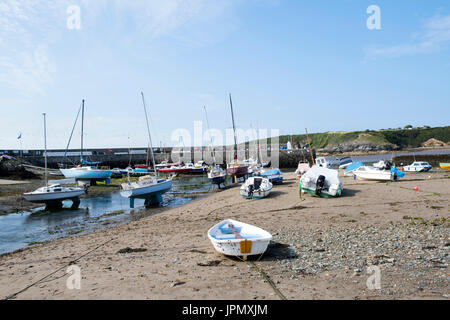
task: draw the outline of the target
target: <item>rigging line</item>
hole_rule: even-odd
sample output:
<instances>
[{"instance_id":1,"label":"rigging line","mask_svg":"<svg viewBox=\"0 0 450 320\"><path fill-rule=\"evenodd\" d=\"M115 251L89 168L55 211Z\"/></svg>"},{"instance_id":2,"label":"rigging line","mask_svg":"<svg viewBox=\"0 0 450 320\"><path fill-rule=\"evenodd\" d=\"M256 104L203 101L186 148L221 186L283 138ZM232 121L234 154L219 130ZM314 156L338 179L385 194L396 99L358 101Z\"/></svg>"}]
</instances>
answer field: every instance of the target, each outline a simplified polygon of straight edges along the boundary
<instances>
[{"instance_id":1,"label":"rigging line","mask_svg":"<svg viewBox=\"0 0 450 320\"><path fill-rule=\"evenodd\" d=\"M63 156L62 164L64 164L67 154L67 153L71 140L76 124L82 107L82 103L81 103L75 120L70 136L65 150L64 157Z\"/></svg>"},{"instance_id":2,"label":"rigging line","mask_svg":"<svg viewBox=\"0 0 450 320\"><path fill-rule=\"evenodd\" d=\"M79 257L74 260L73 260L61 267L42 278L26 287L23 289L15 293L10 295L3 299L4 300L9 300L15 297L19 294L24 292L30 288L36 285L47 278L65 268L73 264L87 255L105 245L115 239L113 238L112 238L98 246Z\"/></svg>"}]
</instances>

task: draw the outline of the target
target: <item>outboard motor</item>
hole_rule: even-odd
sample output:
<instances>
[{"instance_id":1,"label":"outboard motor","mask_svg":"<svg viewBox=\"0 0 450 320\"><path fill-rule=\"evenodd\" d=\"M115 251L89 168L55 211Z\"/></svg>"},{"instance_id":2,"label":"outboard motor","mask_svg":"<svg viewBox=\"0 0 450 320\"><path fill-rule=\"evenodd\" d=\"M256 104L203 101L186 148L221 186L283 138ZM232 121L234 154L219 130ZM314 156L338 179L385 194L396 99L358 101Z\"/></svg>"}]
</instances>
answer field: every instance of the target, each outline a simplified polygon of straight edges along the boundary
<instances>
[{"instance_id":1,"label":"outboard motor","mask_svg":"<svg viewBox=\"0 0 450 320\"><path fill-rule=\"evenodd\" d=\"M324 187L325 183L325 177L326 176L320 175L317 180L316 183L316 187L315 194L318 195L320 194Z\"/></svg>"},{"instance_id":2,"label":"outboard motor","mask_svg":"<svg viewBox=\"0 0 450 320\"><path fill-rule=\"evenodd\" d=\"M253 195L254 189L254 185L249 185L248 190L248 197L251 197Z\"/></svg>"},{"instance_id":3,"label":"outboard motor","mask_svg":"<svg viewBox=\"0 0 450 320\"><path fill-rule=\"evenodd\" d=\"M385 164L384 169L386 170L390 170L392 166L391 162L390 161L386 161Z\"/></svg>"}]
</instances>

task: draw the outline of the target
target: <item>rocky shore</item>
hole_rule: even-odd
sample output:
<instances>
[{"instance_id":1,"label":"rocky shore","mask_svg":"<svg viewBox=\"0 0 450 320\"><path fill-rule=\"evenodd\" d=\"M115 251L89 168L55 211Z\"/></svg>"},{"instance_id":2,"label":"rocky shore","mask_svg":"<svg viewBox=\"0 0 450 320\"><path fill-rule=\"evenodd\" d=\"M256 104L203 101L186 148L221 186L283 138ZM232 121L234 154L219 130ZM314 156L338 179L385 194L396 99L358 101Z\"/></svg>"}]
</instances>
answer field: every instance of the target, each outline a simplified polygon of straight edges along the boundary
<instances>
[{"instance_id":1,"label":"rocky shore","mask_svg":"<svg viewBox=\"0 0 450 320\"><path fill-rule=\"evenodd\" d=\"M93 233L60 240L0 256L0 297L16 299L275 299L280 298L267 279L288 299L448 299L450 286L448 274L449 252L450 173L438 170L430 173L409 174L399 182L382 183L361 181L343 177L345 191L341 198L325 199L308 196L299 197L298 182L294 174L285 174L285 183L274 188L270 196L261 200L247 200L240 197L237 185L175 209L134 222ZM232 218L259 226L273 234L273 242L264 256L247 262L217 254L205 234L213 224L226 218ZM66 272L70 263L81 267L81 289L68 289L66 283L69 276ZM377 266L380 273L380 289L370 288L367 284L372 266ZM22 292L21 290L46 276L48 277Z\"/></svg>"}]
</instances>

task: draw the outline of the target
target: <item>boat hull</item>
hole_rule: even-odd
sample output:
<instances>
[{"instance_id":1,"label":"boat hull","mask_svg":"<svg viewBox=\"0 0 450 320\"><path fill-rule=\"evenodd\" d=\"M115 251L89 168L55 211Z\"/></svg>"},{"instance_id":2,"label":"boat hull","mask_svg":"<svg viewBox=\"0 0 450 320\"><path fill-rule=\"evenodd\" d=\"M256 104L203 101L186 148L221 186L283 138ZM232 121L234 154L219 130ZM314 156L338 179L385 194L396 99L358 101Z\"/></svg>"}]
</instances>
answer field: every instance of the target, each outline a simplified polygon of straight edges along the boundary
<instances>
[{"instance_id":1,"label":"boat hull","mask_svg":"<svg viewBox=\"0 0 450 320\"><path fill-rule=\"evenodd\" d=\"M251 177L241 186L240 191L240 195L245 198L248 199L261 199L267 197L270 193L272 189L273 185L269 182L267 178L259 178ZM250 186L254 186L255 179L262 179L262 181L258 189L254 190L251 192L249 192L249 188Z\"/></svg>"},{"instance_id":2,"label":"boat hull","mask_svg":"<svg viewBox=\"0 0 450 320\"><path fill-rule=\"evenodd\" d=\"M432 168L430 167L404 167L403 170L405 172L427 172Z\"/></svg>"},{"instance_id":3,"label":"boat hull","mask_svg":"<svg viewBox=\"0 0 450 320\"><path fill-rule=\"evenodd\" d=\"M207 231L208 236L216 251L225 255L234 256L243 256L243 257L262 254L266 251L270 241L272 240L271 234L264 230L255 226L236 221L231 219L227 219L215 225ZM238 231L242 238L240 239L236 239L235 234L227 232L226 227L228 223L232 223L233 227ZM251 242L251 249L247 251L243 250L243 246L240 243L246 240Z\"/></svg>"},{"instance_id":4,"label":"boat hull","mask_svg":"<svg viewBox=\"0 0 450 320\"><path fill-rule=\"evenodd\" d=\"M157 169L159 173L167 173L165 174L172 173L177 173L179 174L188 173L192 170L189 168L184 168L180 169L172 168L164 168L160 169Z\"/></svg>"},{"instance_id":5,"label":"boat hull","mask_svg":"<svg viewBox=\"0 0 450 320\"><path fill-rule=\"evenodd\" d=\"M85 191L83 190L76 190L72 191L59 192L41 193L24 193L23 196L27 201L34 203L44 203L57 201L68 200L77 198L85 193Z\"/></svg>"},{"instance_id":6,"label":"boat hull","mask_svg":"<svg viewBox=\"0 0 450 320\"><path fill-rule=\"evenodd\" d=\"M393 175L390 171L384 172L375 173L369 172L363 172L353 171L353 173L358 179L363 180L385 181L390 181L394 180Z\"/></svg>"},{"instance_id":7,"label":"boat hull","mask_svg":"<svg viewBox=\"0 0 450 320\"><path fill-rule=\"evenodd\" d=\"M82 179L88 179L86 180L95 179L110 179L112 174L110 170L92 169L91 170L80 168L72 168L70 169L60 169L61 173L67 178Z\"/></svg>"},{"instance_id":8,"label":"boat hull","mask_svg":"<svg viewBox=\"0 0 450 320\"><path fill-rule=\"evenodd\" d=\"M139 188L135 188L128 190L123 190L120 192L123 197L130 198L146 198L151 197L155 195L161 195L170 190L172 186L172 180L170 179L163 182L159 183L155 185L145 186Z\"/></svg>"},{"instance_id":9,"label":"boat hull","mask_svg":"<svg viewBox=\"0 0 450 320\"><path fill-rule=\"evenodd\" d=\"M235 167L231 167L227 168L227 174L231 176L235 176L237 178L245 177L248 173L248 167L246 166L237 166Z\"/></svg>"},{"instance_id":10,"label":"boat hull","mask_svg":"<svg viewBox=\"0 0 450 320\"><path fill-rule=\"evenodd\" d=\"M338 171L324 167L313 165L300 179L300 190L305 192L309 194L321 197L338 197L342 195L343 189L343 185L339 177ZM322 187L318 187L318 181L321 176L325 177Z\"/></svg>"},{"instance_id":11,"label":"boat hull","mask_svg":"<svg viewBox=\"0 0 450 320\"><path fill-rule=\"evenodd\" d=\"M447 170L450 170L450 163L440 163L440 168Z\"/></svg>"}]
</instances>

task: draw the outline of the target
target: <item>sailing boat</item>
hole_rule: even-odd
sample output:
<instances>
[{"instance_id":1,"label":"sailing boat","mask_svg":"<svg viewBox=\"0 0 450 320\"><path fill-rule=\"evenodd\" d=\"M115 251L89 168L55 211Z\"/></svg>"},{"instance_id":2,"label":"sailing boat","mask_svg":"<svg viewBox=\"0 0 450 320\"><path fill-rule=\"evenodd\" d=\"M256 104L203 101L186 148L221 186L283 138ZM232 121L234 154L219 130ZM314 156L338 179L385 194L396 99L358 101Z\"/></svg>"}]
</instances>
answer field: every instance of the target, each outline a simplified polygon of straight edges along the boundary
<instances>
[{"instance_id":1,"label":"sailing boat","mask_svg":"<svg viewBox=\"0 0 450 320\"><path fill-rule=\"evenodd\" d=\"M138 181L124 183L120 184L122 189L121 194L122 196L130 199L130 207L134 208L134 198L141 198L145 199L145 205L158 204L163 201L162 194L170 190L172 186L172 176L168 179L158 179L158 172L155 165L155 161L152 144L145 101L143 92L141 92L147 127L154 172L154 176L148 175L139 178Z\"/></svg>"},{"instance_id":2,"label":"sailing boat","mask_svg":"<svg viewBox=\"0 0 450 320\"><path fill-rule=\"evenodd\" d=\"M61 204L61 200L72 199L74 204L79 203L78 197L84 194L85 190L81 188L64 187L59 184L55 184L49 185L48 180L47 156L46 137L46 113L43 113L44 121L44 136L45 154L44 152L45 160L45 186L38 189L32 192L27 191L23 193L23 197L28 201L35 203L57 204Z\"/></svg>"},{"instance_id":3,"label":"sailing boat","mask_svg":"<svg viewBox=\"0 0 450 320\"><path fill-rule=\"evenodd\" d=\"M244 163L239 163L238 159L237 158L237 141L235 123L232 103L231 94L229 96L230 100L230 104L231 110L232 120L234 136L234 154L233 161L227 164L227 174L231 176L232 176L234 181L238 178L246 177L248 174L248 167L249 166Z\"/></svg>"},{"instance_id":4,"label":"sailing boat","mask_svg":"<svg viewBox=\"0 0 450 320\"><path fill-rule=\"evenodd\" d=\"M86 161L83 157L83 140L84 118L84 98L82 101L82 112L81 135L80 165L72 168L60 168L61 173L67 178L73 178L77 180L90 180L94 181L101 180L105 180L106 184L109 184L112 173L111 170L100 169L92 165L99 165L99 162L90 162ZM70 137L71 139L72 133ZM69 141L70 144L70 138Z\"/></svg>"},{"instance_id":5,"label":"sailing boat","mask_svg":"<svg viewBox=\"0 0 450 320\"><path fill-rule=\"evenodd\" d=\"M219 189L221 184L225 182L226 178L226 170L222 169L216 162L215 154L214 149L212 145L212 136L211 138L211 145L213 160L213 165L209 171L208 173L208 177L211 182L218 185ZM204 107L206 118L208 129L209 132L210 130L209 123L207 113L205 105Z\"/></svg>"}]
</instances>

